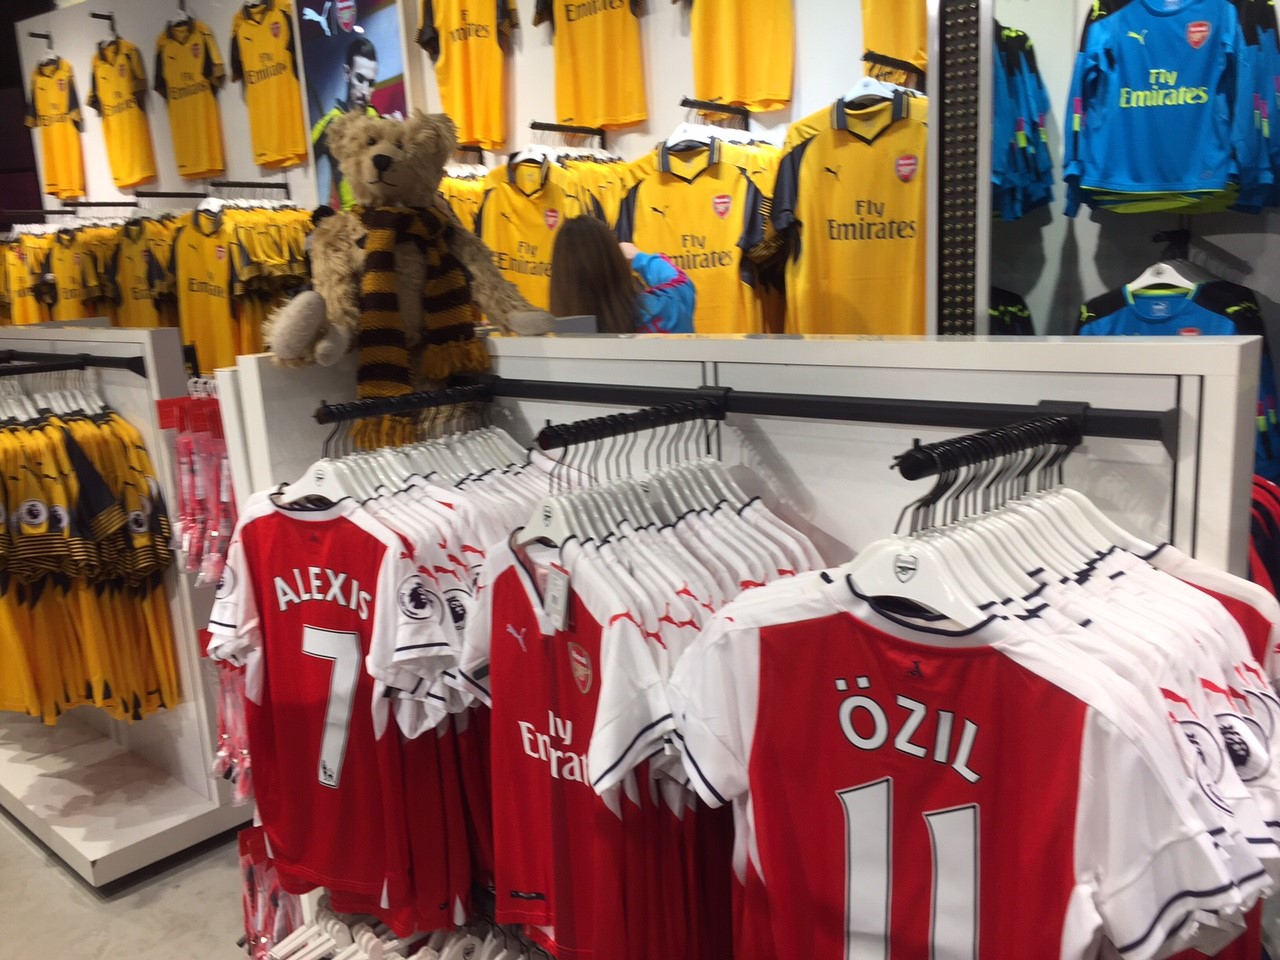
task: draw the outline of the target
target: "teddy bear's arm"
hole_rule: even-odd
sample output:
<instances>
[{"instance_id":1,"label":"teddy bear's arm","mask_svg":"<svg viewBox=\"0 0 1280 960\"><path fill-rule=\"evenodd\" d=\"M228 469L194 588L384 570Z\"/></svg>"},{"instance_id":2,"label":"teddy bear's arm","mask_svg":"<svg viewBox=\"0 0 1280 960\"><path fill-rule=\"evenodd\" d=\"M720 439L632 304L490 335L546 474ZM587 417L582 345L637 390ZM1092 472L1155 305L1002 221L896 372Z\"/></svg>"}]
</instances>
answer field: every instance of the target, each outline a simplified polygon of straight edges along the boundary
<instances>
[{"instance_id":1,"label":"teddy bear's arm","mask_svg":"<svg viewBox=\"0 0 1280 960\"><path fill-rule=\"evenodd\" d=\"M292 367L316 362L326 366L335 363L347 352L359 323L359 288L364 256L359 242L364 232L360 220L349 214L337 214L326 218L317 225L311 236L312 290L300 294L274 312L264 331L264 337L279 362Z\"/></svg>"}]
</instances>

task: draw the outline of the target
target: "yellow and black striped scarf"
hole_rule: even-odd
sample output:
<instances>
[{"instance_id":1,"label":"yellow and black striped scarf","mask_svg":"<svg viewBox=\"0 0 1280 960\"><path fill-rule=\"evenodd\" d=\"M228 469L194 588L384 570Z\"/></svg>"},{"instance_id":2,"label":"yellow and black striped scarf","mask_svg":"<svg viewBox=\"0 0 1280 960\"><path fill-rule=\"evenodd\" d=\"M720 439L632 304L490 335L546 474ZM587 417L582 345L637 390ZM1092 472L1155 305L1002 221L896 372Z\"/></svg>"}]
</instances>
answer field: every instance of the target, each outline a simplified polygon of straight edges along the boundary
<instances>
[{"instance_id":1,"label":"yellow and black striped scarf","mask_svg":"<svg viewBox=\"0 0 1280 960\"><path fill-rule=\"evenodd\" d=\"M472 301L469 275L448 247L453 223L442 213L433 209L401 207L358 208L357 212L366 230L364 270L360 288L360 324L357 338L358 358L358 394L359 398L392 397L410 393L418 380L444 380L454 374L488 370L489 358L483 343L475 338L474 327L479 315ZM395 257L396 245L410 240L424 253L427 269L421 302L425 329L418 348L411 355L402 320L396 280ZM366 427L386 437L387 424Z\"/></svg>"}]
</instances>

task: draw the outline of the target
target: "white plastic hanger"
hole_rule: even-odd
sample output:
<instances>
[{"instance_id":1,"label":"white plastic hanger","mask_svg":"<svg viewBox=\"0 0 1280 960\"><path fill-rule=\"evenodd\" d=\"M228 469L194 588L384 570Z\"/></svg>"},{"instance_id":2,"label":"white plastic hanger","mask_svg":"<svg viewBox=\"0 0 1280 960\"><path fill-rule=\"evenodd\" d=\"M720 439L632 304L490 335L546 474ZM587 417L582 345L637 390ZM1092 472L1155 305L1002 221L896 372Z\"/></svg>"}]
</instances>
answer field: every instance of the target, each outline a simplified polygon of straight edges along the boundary
<instances>
[{"instance_id":1,"label":"white plastic hanger","mask_svg":"<svg viewBox=\"0 0 1280 960\"><path fill-rule=\"evenodd\" d=\"M853 104L858 100L867 98L892 99L901 88L893 84L889 84L869 76L864 76L849 89L841 100L847 105Z\"/></svg>"},{"instance_id":2,"label":"white plastic hanger","mask_svg":"<svg viewBox=\"0 0 1280 960\"><path fill-rule=\"evenodd\" d=\"M665 141L665 146L669 149L673 149L682 144L694 143L709 146L713 138L718 135L718 131L714 128L704 124L696 124L682 121Z\"/></svg>"},{"instance_id":3,"label":"white plastic hanger","mask_svg":"<svg viewBox=\"0 0 1280 960\"><path fill-rule=\"evenodd\" d=\"M948 559L932 544L920 538L893 537L873 542L840 570L849 575L860 592L869 597L893 597L910 601L928 610L946 617L966 628L977 626L989 617L969 599L964 588L958 583Z\"/></svg>"},{"instance_id":4,"label":"white plastic hanger","mask_svg":"<svg viewBox=\"0 0 1280 960\"><path fill-rule=\"evenodd\" d=\"M1127 285L1129 290L1136 291L1156 286L1175 286L1193 290L1198 284L1190 279L1171 262L1161 261L1151 265L1141 274Z\"/></svg>"}]
</instances>

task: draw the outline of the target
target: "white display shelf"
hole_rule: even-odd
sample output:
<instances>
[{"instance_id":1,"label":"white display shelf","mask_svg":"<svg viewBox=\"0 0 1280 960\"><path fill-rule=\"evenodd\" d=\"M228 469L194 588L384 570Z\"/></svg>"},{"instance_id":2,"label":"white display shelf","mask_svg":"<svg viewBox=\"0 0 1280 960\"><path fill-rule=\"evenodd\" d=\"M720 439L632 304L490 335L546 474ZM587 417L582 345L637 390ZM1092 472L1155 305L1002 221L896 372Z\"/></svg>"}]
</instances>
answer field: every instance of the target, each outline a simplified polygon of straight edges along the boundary
<instances>
[{"instance_id":1,"label":"white display shelf","mask_svg":"<svg viewBox=\"0 0 1280 960\"><path fill-rule=\"evenodd\" d=\"M9 813L87 882L99 887L243 823L250 815L249 808L229 807L196 792L127 749L68 715L52 728L35 719L6 714L0 718L0 800Z\"/></svg>"}]
</instances>

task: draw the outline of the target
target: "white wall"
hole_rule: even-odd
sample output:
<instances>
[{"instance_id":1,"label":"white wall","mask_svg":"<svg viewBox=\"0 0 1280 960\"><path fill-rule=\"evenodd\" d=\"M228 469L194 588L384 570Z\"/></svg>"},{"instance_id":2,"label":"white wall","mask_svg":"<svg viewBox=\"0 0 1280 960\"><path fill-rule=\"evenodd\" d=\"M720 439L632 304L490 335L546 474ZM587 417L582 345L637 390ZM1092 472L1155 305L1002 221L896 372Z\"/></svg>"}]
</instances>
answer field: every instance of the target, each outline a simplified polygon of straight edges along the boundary
<instances>
[{"instance_id":1,"label":"white wall","mask_svg":"<svg viewBox=\"0 0 1280 960\"><path fill-rule=\"evenodd\" d=\"M176 0L113 0L109 3L78 3L16 24L25 96L30 97L30 75L46 49L44 41L27 37L29 31L53 33L56 52L71 63L85 120L81 141L85 161L87 200L110 201L132 195L117 190L112 180L99 115L84 105L90 92L91 65L97 42L111 38L107 22L90 19L90 12L115 12L119 36L138 45L146 64L149 85L154 83L154 51L156 38L177 10ZM283 179L280 171L263 171L254 164L242 84L228 80L219 96L227 171L220 179L271 182ZM178 174L168 123L168 109L162 97L152 90L146 100L157 164L158 180L139 189L170 191L204 191L205 181L184 181ZM231 21L239 3L234 0L189 0L191 14L211 27L223 58L228 64ZM292 198L305 207L315 206L315 191L309 164L287 172ZM148 201L148 206L192 206L179 201ZM43 169L39 132L33 134L39 169ZM283 198L283 192L266 190L249 196ZM45 208L59 206L54 198L44 197Z\"/></svg>"},{"instance_id":2,"label":"white wall","mask_svg":"<svg viewBox=\"0 0 1280 960\"><path fill-rule=\"evenodd\" d=\"M796 0L796 70L792 108L763 115L752 127L780 138L791 120L804 116L840 96L861 74L861 20L858 0ZM687 7L664 0L650 0L641 19L650 121L611 135L609 144L629 159L645 153L687 116L679 101L694 94L691 47ZM43 42L26 37L28 30L43 32L52 27L58 52L72 63L82 103L88 97L90 64L97 40L108 38L107 24L88 18L92 9L114 10L121 35L141 47L151 74L154 41L171 12L169 3L152 0L115 0L109 5L76 4L17 24L24 79L29 77L44 48ZM507 70L509 149L516 149L533 139L528 124L533 120L554 120L554 53L550 26L532 27L535 0L516 0L522 25L516 34ZM226 180L280 180L280 173L260 170L254 165L241 86L228 83L220 97L227 162ZM437 111L441 107L432 64L412 40L418 30L418 2L401 2L408 54L407 82L410 103ZM86 109L83 140L89 200L113 200L125 196L112 185L99 119L94 111ZM160 179L142 189L200 190L203 184L184 181L178 176L168 130L166 106L154 91L147 99ZM225 59L231 20L238 3L233 0L190 0L191 13L211 26ZM288 173L293 198L306 207L316 201L310 166ZM47 197L46 206L58 205Z\"/></svg>"},{"instance_id":3,"label":"white wall","mask_svg":"<svg viewBox=\"0 0 1280 960\"><path fill-rule=\"evenodd\" d=\"M752 130L772 130L779 142L788 124L835 100L862 75L861 6L858 0L794 0L796 23L796 65L791 108L759 115L761 123L753 119ZM640 16L649 122L610 134L609 144L627 160L644 154L688 116L679 105L682 98L694 96L692 55L687 4L664 0L646 0L646 12ZM532 141L529 123L534 120L554 121L554 51L550 25L532 27L535 0L516 0L521 23L508 62L508 151ZM415 46L425 67L426 101L430 110L442 109L430 60ZM406 17L406 36L415 37L418 29L418 3L402 4Z\"/></svg>"},{"instance_id":4,"label":"white wall","mask_svg":"<svg viewBox=\"0 0 1280 960\"><path fill-rule=\"evenodd\" d=\"M1055 204L1012 223L993 223L991 282L1024 295L1031 308L1039 333L1071 332L1082 302L1134 279L1161 254L1163 246L1149 241L1153 233L1178 227L1188 219L1194 238L1191 258L1224 279L1242 283L1257 290L1270 328L1280 325L1280 273L1262 265L1280 262L1280 220L1275 213L1258 216L1231 213L1181 218L1171 213L1139 214L1095 213L1084 207L1074 220L1064 217L1061 166L1064 109L1081 28L1090 5L1089 0L995 0L995 16L1005 26L1022 29L1031 35L1051 100L1051 140L1055 161Z\"/></svg>"}]
</instances>

